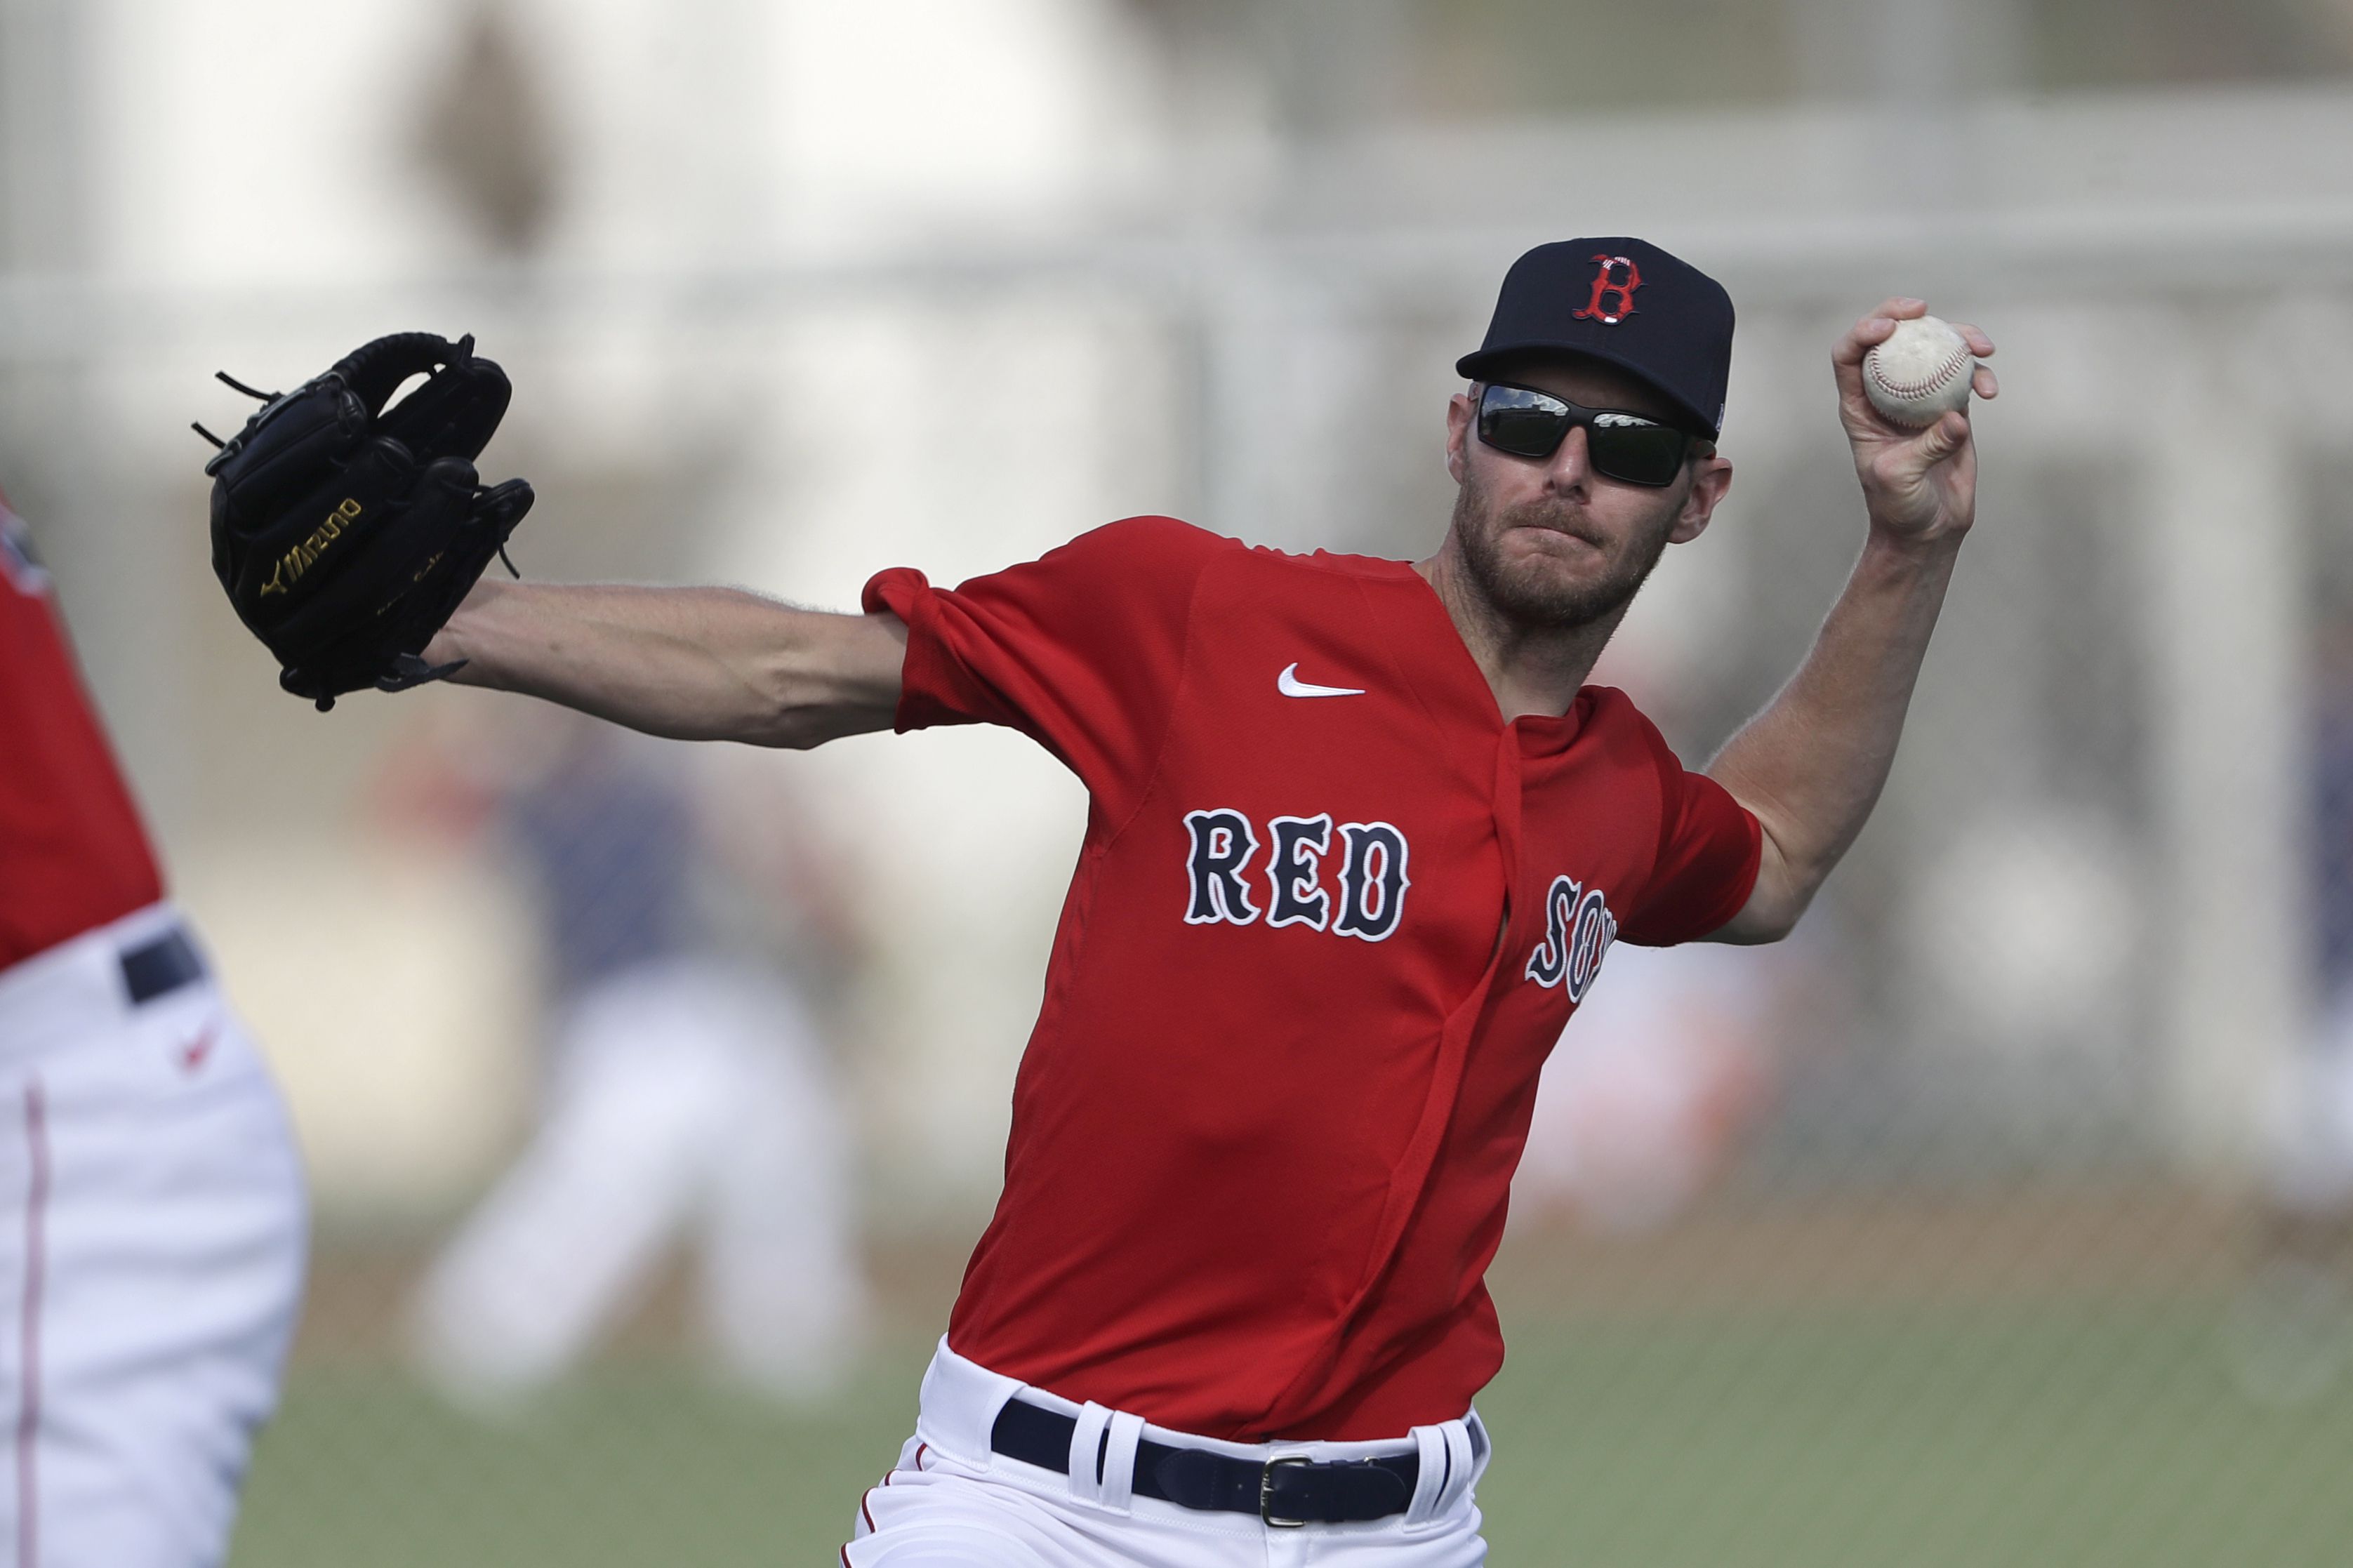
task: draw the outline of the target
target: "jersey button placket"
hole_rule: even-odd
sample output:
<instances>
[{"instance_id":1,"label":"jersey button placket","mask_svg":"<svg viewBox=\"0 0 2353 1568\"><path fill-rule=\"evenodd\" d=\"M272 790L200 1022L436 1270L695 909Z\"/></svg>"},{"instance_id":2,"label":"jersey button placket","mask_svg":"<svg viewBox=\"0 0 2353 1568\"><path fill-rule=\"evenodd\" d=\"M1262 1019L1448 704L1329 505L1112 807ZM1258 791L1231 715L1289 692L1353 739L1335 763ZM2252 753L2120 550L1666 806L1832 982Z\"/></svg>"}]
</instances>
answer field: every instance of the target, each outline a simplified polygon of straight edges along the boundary
<instances>
[{"instance_id":1,"label":"jersey button placket","mask_svg":"<svg viewBox=\"0 0 2353 1568\"><path fill-rule=\"evenodd\" d=\"M1502 864L1502 904L1500 942L1509 940L1509 924L1516 914L1516 892L1520 885L1523 798L1523 766L1520 738L1516 724L1505 724L1496 748L1491 808Z\"/></svg>"}]
</instances>

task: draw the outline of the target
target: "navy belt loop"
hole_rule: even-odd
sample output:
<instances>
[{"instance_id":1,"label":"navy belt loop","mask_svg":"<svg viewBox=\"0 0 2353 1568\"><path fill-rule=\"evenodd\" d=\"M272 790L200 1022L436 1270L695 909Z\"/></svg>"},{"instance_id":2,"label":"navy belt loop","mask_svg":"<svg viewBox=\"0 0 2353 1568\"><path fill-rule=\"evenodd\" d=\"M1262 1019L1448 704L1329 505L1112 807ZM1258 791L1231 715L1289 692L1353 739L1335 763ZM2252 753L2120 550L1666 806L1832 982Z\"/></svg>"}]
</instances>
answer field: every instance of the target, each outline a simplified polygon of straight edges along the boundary
<instances>
[{"instance_id":1,"label":"navy belt loop","mask_svg":"<svg viewBox=\"0 0 2353 1568\"><path fill-rule=\"evenodd\" d=\"M129 1001L134 1006L141 1005L203 978L206 972L201 959L183 929L174 926L157 938L121 952L121 964Z\"/></svg>"}]
</instances>

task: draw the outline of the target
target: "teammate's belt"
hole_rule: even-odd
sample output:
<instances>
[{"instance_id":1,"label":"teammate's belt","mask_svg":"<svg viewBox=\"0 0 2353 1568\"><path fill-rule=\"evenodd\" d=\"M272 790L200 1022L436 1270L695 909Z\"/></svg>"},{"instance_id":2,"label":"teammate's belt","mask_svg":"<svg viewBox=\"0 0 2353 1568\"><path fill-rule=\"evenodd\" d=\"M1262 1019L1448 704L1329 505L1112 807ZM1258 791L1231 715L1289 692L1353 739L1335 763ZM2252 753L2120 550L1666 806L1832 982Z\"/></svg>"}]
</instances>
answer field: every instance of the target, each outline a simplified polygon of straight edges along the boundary
<instances>
[{"instance_id":1,"label":"teammate's belt","mask_svg":"<svg viewBox=\"0 0 2353 1568\"><path fill-rule=\"evenodd\" d=\"M175 926L158 937L121 952L120 961L127 991L132 1005L142 1005L202 978L206 971L201 959L184 931Z\"/></svg>"},{"instance_id":2,"label":"teammate's belt","mask_svg":"<svg viewBox=\"0 0 2353 1568\"><path fill-rule=\"evenodd\" d=\"M1419 1478L1419 1452L1362 1460L1323 1461L1287 1456L1261 1463L1139 1439L1134 1468L1133 1492L1190 1509L1254 1514L1271 1526L1368 1521L1404 1512L1410 1503ZM996 1453L1067 1476L1076 1420L1015 1397L1007 1403L995 1421L990 1444Z\"/></svg>"}]
</instances>

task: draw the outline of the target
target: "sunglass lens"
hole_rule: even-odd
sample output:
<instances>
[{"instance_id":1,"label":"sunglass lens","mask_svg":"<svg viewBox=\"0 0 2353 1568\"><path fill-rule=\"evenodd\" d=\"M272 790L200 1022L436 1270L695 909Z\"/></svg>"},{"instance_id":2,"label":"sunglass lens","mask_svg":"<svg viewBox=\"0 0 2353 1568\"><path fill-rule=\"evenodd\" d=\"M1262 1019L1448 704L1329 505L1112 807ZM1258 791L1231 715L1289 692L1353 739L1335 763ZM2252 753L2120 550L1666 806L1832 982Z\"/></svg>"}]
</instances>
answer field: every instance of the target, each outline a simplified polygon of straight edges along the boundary
<instances>
[{"instance_id":1,"label":"sunglass lens","mask_svg":"<svg viewBox=\"0 0 2353 1568\"><path fill-rule=\"evenodd\" d=\"M1479 423L1479 435L1488 445L1513 455L1534 458L1548 458L1558 447L1570 423L1567 409L1554 400L1515 388L1490 387L1482 402Z\"/></svg>"},{"instance_id":2,"label":"sunglass lens","mask_svg":"<svg viewBox=\"0 0 2353 1568\"><path fill-rule=\"evenodd\" d=\"M1684 432L1664 426L1588 426L1589 458L1595 471L1628 483L1651 487L1663 487L1674 481L1686 456L1688 438Z\"/></svg>"}]
</instances>

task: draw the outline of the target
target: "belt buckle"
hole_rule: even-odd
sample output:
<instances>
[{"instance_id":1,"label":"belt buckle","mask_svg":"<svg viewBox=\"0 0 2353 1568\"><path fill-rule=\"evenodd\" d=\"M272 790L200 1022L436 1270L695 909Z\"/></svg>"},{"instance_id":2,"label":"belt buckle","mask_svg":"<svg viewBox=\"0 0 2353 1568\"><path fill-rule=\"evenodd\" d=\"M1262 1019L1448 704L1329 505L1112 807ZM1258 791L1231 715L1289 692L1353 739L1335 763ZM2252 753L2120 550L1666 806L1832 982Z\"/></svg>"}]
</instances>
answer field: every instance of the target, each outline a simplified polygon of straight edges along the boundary
<instances>
[{"instance_id":1,"label":"belt buckle","mask_svg":"<svg viewBox=\"0 0 2353 1568\"><path fill-rule=\"evenodd\" d=\"M1303 1467L1314 1462L1310 1457L1302 1455L1288 1455L1269 1459L1262 1469L1259 1510L1262 1523L1272 1528L1301 1528L1309 1523L1308 1520L1277 1516L1271 1511L1272 1485L1276 1469L1285 1467Z\"/></svg>"}]
</instances>

